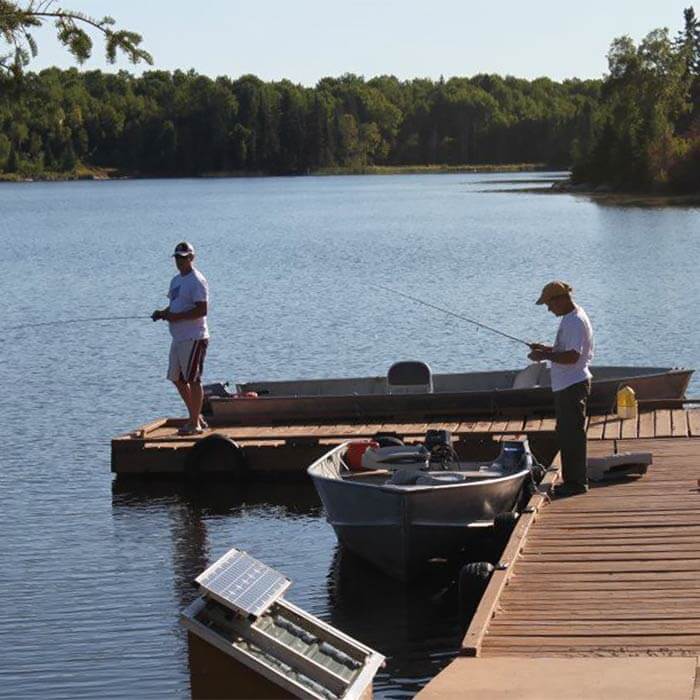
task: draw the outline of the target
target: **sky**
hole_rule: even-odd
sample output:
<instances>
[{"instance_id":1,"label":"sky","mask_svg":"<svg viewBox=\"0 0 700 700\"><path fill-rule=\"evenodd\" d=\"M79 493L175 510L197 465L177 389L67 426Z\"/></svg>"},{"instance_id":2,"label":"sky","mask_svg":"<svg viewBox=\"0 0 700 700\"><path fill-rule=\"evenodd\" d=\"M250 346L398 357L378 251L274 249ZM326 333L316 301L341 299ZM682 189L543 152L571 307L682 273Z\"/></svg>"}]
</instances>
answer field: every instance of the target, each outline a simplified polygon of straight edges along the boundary
<instances>
[{"instance_id":1,"label":"sky","mask_svg":"<svg viewBox=\"0 0 700 700\"><path fill-rule=\"evenodd\" d=\"M691 5L691 0L590 0L584 3L558 0L505 0L486 2L447 0L223 0L118 0L61 0L60 5L98 17L113 15L117 27L136 31L143 36L143 47L153 55L155 70L192 69L207 76L254 74L264 80L286 79L312 87L322 77L353 73L369 78L390 73L401 79L470 76L480 73L494 73L530 79L545 76L555 80L599 78L607 71L606 55L613 38L626 34L638 42L652 29L667 26L673 35L683 26L683 9ZM76 64L56 40L51 27L38 30L39 56L30 64L34 71L54 64L65 68ZM105 63L103 46L95 35L95 52L85 69L128 70L139 75L147 66L132 66L124 57L114 66Z\"/></svg>"}]
</instances>

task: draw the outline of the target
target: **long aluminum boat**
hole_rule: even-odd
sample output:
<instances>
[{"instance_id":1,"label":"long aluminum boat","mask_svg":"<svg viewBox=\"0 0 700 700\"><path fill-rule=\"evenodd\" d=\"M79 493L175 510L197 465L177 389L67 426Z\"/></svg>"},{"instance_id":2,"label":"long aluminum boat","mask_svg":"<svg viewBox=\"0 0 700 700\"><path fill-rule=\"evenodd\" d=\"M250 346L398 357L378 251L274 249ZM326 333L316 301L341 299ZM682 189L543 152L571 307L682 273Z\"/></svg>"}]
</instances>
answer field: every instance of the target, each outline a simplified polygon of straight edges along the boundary
<instances>
[{"instance_id":1,"label":"long aluminum boat","mask_svg":"<svg viewBox=\"0 0 700 700\"><path fill-rule=\"evenodd\" d=\"M207 410L217 422L246 425L305 423L366 422L378 419L405 420L459 418L467 416L528 413L553 411L553 399L548 368L538 362L522 370L510 370L446 374L432 374L429 366L421 362L399 362L392 366L385 376L250 382L236 385L236 394L231 394L220 384L207 386ZM638 400L652 400L680 405L692 375L693 369L654 367L594 366L589 410L604 412L614 410L616 394L620 386L627 385L634 389Z\"/></svg>"},{"instance_id":2,"label":"long aluminum boat","mask_svg":"<svg viewBox=\"0 0 700 700\"><path fill-rule=\"evenodd\" d=\"M505 443L501 457L493 462L476 463L456 462L444 469L430 462L368 471L350 471L344 458L351 442L337 446L310 466L307 471L323 503L328 521L333 527L340 543L394 578L406 580L420 572L430 559L453 555L463 547L476 529L491 526L497 515L511 511L516 504L526 481L532 477L532 459L526 440L513 443ZM517 461L502 458L508 448L519 454Z\"/></svg>"}]
</instances>

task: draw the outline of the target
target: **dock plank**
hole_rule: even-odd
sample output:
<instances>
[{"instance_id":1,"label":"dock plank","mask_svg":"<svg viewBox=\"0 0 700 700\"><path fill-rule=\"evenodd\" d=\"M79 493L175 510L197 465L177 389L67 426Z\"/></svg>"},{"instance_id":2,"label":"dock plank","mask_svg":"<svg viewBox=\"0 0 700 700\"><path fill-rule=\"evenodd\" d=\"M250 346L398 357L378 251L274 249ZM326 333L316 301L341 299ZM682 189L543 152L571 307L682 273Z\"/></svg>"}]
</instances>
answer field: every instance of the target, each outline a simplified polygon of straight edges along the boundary
<instances>
[{"instance_id":1,"label":"dock plank","mask_svg":"<svg viewBox=\"0 0 700 700\"><path fill-rule=\"evenodd\" d=\"M689 434L689 429L686 411L682 409L674 409L671 411L672 433L673 437L687 437Z\"/></svg>"},{"instance_id":2,"label":"dock plank","mask_svg":"<svg viewBox=\"0 0 700 700\"><path fill-rule=\"evenodd\" d=\"M556 427L556 420L551 417L543 417L541 422L540 429L542 431L554 432Z\"/></svg>"},{"instance_id":3,"label":"dock plank","mask_svg":"<svg viewBox=\"0 0 700 700\"><path fill-rule=\"evenodd\" d=\"M518 435L524 433L524 428L525 420L522 418L513 418L508 421L505 430L507 433L514 434Z\"/></svg>"},{"instance_id":4,"label":"dock plank","mask_svg":"<svg viewBox=\"0 0 700 700\"><path fill-rule=\"evenodd\" d=\"M700 409L695 408L687 410L687 416L689 427L689 435L696 437L700 437Z\"/></svg>"},{"instance_id":5,"label":"dock plank","mask_svg":"<svg viewBox=\"0 0 700 700\"><path fill-rule=\"evenodd\" d=\"M655 409L656 417L655 437L659 438L662 437L672 437L671 412L669 409Z\"/></svg>"},{"instance_id":6,"label":"dock plank","mask_svg":"<svg viewBox=\"0 0 700 700\"><path fill-rule=\"evenodd\" d=\"M588 440L603 439L604 432L607 416L603 415L596 416L591 416L588 423L587 434Z\"/></svg>"},{"instance_id":7,"label":"dock plank","mask_svg":"<svg viewBox=\"0 0 700 700\"><path fill-rule=\"evenodd\" d=\"M524 432L539 432L542 428L542 418L537 416L530 416L525 418L523 429Z\"/></svg>"},{"instance_id":8,"label":"dock plank","mask_svg":"<svg viewBox=\"0 0 700 700\"><path fill-rule=\"evenodd\" d=\"M634 438L638 437L639 431L639 416L636 416L632 418L627 418L622 420L620 438Z\"/></svg>"},{"instance_id":9,"label":"dock plank","mask_svg":"<svg viewBox=\"0 0 700 700\"><path fill-rule=\"evenodd\" d=\"M694 428L690 412L662 409L640 414L638 422L626 423L607 416L591 418L594 439L618 437L617 451L652 452L654 461L645 477L597 487L584 496L552 501L539 508L511 563L507 585L501 585L496 601L490 599L488 616L479 607L483 629L471 629L472 639L481 640L475 648L465 636L463 653L485 656L512 656L612 654L680 654L700 652L700 441L692 437ZM628 437L636 431L646 439Z\"/></svg>"},{"instance_id":10,"label":"dock plank","mask_svg":"<svg viewBox=\"0 0 700 700\"><path fill-rule=\"evenodd\" d=\"M621 431L622 423L621 419L616 416L607 416L604 428L603 436L604 440L617 439L621 438Z\"/></svg>"},{"instance_id":11,"label":"dock plank","mask_svg":"<svg viewBox=\"0 0 700 700\"><path fill-rule=\"evenodd\" d=\"M655 411L647 411L639 414L639 419L638 438L653 438L655 434Z\"/></svg>"}]
</instances>

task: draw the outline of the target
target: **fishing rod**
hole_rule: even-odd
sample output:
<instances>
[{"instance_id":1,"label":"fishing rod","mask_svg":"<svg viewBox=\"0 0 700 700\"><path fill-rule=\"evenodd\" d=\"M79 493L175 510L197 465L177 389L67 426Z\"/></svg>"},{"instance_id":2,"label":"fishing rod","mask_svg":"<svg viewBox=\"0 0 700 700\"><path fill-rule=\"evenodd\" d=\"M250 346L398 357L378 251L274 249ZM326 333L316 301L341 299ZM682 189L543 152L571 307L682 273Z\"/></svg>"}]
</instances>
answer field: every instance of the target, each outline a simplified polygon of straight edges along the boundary
<instances>
[{"instance_id":1,"label":"fishing rod","mask_svg":"<svg viewBox=\"0 0 700 700\"><path fill-rule=\"evenodd\" d=\"M19 330L44 326L57 325L61 325L92 322L107 321L130 320L151 318L151 316L139 315L135 315L131 316L118 316L96 317L50 321L44 322L28 323L10 327L4 330Z\"/></svg>"},{"instance_id":2,"label":"fishing rod","mask_svg":"<svg viewBox=\"0 0 700 700\"><path fill-rule=\"evenodd\" d=\"M493 332L507 338L530 347L533 345L526 341L480 322L449 310L438 306L397 290L380 285L371 284L368 286L386 291L402 296L411 300L416 303L432 308L446 314L457 318Z\"/></svg>"}]
</instances>

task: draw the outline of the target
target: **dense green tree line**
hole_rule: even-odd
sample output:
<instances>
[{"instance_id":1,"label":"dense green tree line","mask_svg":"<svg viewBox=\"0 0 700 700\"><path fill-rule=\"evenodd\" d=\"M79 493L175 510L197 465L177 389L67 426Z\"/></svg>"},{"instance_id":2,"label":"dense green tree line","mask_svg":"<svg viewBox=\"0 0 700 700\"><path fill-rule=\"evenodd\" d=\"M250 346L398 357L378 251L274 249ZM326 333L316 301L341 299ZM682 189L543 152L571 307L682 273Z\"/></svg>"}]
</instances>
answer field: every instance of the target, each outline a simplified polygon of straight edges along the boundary
<instances>
[{"instance_id":1,"label":"dense green tree line","mask_svg":"<svg viewBox=\"0 0 700 700\"><path fill-rule=\"evenodd\" d=\"M110 61L120 49L134 61L150 61L136 33L114 29L112 18L98 20L54 7L54 0L21 3L0 0L0 34L16 51L0 58L0 172L37 177L47 172L72 173L81 165L116 168L125 172L158 175L192 175L208 173L303 173L325 168L360 168L373 165L432 165L544 163L554 167L573 167L574 180L626 189L700 192L700 25L692 8L684 10L684 28L673 38L667 29L656 29L637 45L628 37L615 38L608 53L609 73L604 80L554 82L545 78L530 81L492 75L434 81L420 78L403 82L389 75L366 80L352 74L322 79L313 89L285 81L266 83L254 76L209 78L192 72L150 71L137 78L124 71L114 74L53 69L25 74L25 66L36 49L30 30L51 18L61 40L80 61L89 56L93 44L82 27L91 27L103 33Z\"/></svg>"},{"instance_id":2,"label":"dense green tree line","mask_svg":"<svg viewBox=\"0 0 700 700\"><path fill-rule=\"evenodd\" d=\"M288 82L264 82L254 76L209 78L192 72L150 71L137 78L127 73L49 69L36 73L24 73L22 80L0 83L0 170L30 175L51 171L70 171L79 163L150 174L194 174L224 172L302 173L326 167L362 167L368 165L499 163L534 162L560 166L570 165L572 143L587 144L599 99L600 81L567 81L560 83L544 78L531 81L488 75L437 81L422 79L403 81L388 75L367 80L353 75L323 79L311 89Z\"/></svg>"},{"instance_id":3,"label":"dense green tree line","mask_svg":"<svg viewBox=\"0 0 700 700\"><path fill-rule=\"evenodd\" d=\"M600 105L594 117L588 145L575 144L574 178L581 181L611 185L615 188L685 192L700 192L700 26L692 7L684 11L684 27L673 39L667 29L655 29L637 45L627 36L614 40L608 55L609 73L602 86Z\"/></svg>"}]
</instances>

